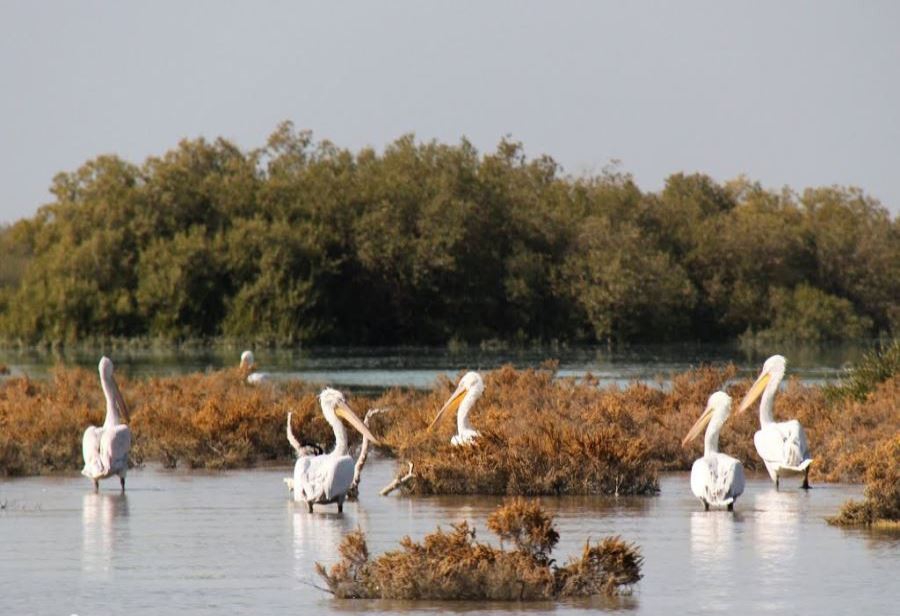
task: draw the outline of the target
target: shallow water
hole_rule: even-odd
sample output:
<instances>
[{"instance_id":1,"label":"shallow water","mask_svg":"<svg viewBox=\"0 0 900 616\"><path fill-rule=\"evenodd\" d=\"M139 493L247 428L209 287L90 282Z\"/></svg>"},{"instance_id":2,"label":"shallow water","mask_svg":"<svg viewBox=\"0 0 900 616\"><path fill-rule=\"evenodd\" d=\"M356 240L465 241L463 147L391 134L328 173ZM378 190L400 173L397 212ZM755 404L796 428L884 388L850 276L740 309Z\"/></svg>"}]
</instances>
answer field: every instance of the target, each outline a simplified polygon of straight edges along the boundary
<instances>
[{"instance_id":1,"label":"shallow water","mask_svg":"<svg viewBox=\"0 0 900 616\"><path fill-rule=\"evenodd\" d=\"M768 354L746 352L733 345L683 344L679 345L646 345L615 349L593 347L510 350L410 348L358 348L260 349L255 352L258 367L277 380L299 379L361 392L375 392L393 386L430 387L441 374L453 378L463 370L487 370L509 363L520 368L537 367L547 360L559 361L559 376L579 377L589 373L597 377L601 386L624 386L634 381L664 385L670 376L705 364L735 362L741 376L755 376ZM143 350L113 349L79 350L58 354L0 348L0 364L8 364L11 375L45 376L54 364L60 362L95 368L99 357L106 352L119 368L134 376L172 375L237 365L240 350ZM848 364L857 360L869 345L861 343L820 348L779 349L789 360L788 375L815 384L836 380Z\"/></svg>"},{"instance_id":2,"label":"shallow water","mask_svg":"<svg viewBox=\"0 0 900 616\"><path fill-rule=\"evenodd\" d=\"M333 563L343 534L358 526L366 532L373 555L394 547L405 533L417 539L438 526L465 519L474 523L482 540L489 538L484 519L501 500L493 497L379 497L376 492L393 477L394 465L391 460L371 459L363 476L361 502L347 504L343 515L335 514L335 506L324 506L311 515L291 502L281 480L290 470L281 468L220 473L188 473L146 469L129 473L127 496L119 495L113 480L103 483L100 495L92 493L88 480L72 475L0 481L0 579L3 583L2 612L8 614L187 614L427 613L446 611L473 613L547 612L575 615L598 609L646 614L750 613L895 614L900 597L900 536L829 527L822 518L836 511L845 499L861 495L861 486L819 485L807 493L792 486L778 493L765 477L752 477L735 513L706 512L690 495L686 473L664 475L659 496L639 498L570 497L542 499L556 515L561 541L554 555L561 561L578 552L586 538L617 534L640 545L645 558L644 577L631 596L553 604L506 604L362 601L337 601L311 585L319 584L313 562Z\"/></svg>"}]
</instances>

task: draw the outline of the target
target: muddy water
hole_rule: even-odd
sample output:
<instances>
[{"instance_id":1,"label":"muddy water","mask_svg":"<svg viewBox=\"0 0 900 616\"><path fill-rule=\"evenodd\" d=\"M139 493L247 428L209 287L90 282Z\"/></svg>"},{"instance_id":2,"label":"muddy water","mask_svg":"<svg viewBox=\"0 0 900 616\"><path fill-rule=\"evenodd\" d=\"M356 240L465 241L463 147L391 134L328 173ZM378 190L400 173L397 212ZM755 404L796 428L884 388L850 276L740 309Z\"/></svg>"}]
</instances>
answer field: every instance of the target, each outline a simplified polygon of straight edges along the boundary
<instances>
[{"instance_id":1,"label":"muddy water","mask_svg":"<svg viewBox=\"0 0 900 616\"><path fill-rule=\"evenodd\" d=\"M288 468L210 474L136 470L129 475L127 496L118 495L111 480L95 495L85 479L74 475L0 481L0 576L3 614L221 614L434 613L443 610L471 614L516 612L574 614L603 610L647 614L691 614L696 613L893 614L900 603L900 536L834 529L822 520L848 498L861 495L859 486L821 485L806 493L792 487L777 493L766 479L752 477L735 513L705 512L690 495L687 474L665 475L660 496L647 498L544 498L544 504L555 513L562 538L555 554L561 560L578 551L585 538L617 534L640 545L645 557L644 578L631 596L615 599L531 605L335 601L315 587L314 562L332 563L345 532L360 526L367 534L372 554L393 547L405 533L418 539L438 525L465 519L474 522L482 539L490 537L483 522L499 500L491 497L380 498L376 491L393 477L393 462L375 459L366 467L360 504L348 504L342 516L330 505L311 515L288 500L282 480Z\"/></svg>"}]
</instances>

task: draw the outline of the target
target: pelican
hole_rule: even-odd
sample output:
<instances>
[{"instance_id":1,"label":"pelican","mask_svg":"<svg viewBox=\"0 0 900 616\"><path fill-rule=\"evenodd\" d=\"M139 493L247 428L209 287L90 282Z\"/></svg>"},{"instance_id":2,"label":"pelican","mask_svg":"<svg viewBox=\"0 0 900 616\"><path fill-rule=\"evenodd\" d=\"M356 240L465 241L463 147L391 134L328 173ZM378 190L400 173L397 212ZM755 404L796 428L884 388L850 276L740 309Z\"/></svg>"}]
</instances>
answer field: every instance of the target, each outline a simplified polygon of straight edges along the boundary
<instances>
[{"instance_id":1,"label":"pelican","mask_svg":"<svg viewBox=\"0 0 900 616\"><path fill-rule=\"evenodd\" d=\"M240 368L248 372L249 373L246 379L248 384L256 384L270 381L271 375L264 372L255 372L255 360L254 355L251 350L246 350L241 354L240 363Z\"/></svg>"},{"instance_id":2,"label":"pelican","mask_svg":"<svg viewBox=\"0 0 900 616\"><path fill-rule=\"evenodd\" d=\"M99 362L99 374L106 401L106 417L102 427L89 426L85 431L83 438L83 449L84 467L81 473L93 481L95 492L99 490L99 480L115 475L120 477L121 491L125 492L125 481L128 465L128 455L131 443L131 430L125 423L129 420L128 409L113 376L113 362L104 355Z\"/></svg>"},{"instance_id":3,"label":"pelican","mask_svg":"<svg viewBox=\"0 0 900 616\"><path fill-rule=\"evenodd\" d=\"M298 459L295 465L292 485L295 502L306 502L309 513L313 513L313 504L328 504L336 502L340 514L347 493L352 484L354 473L354 462L348 454L347 433L340 419L344 419L365 437L375 444L380 443L348 406L342 393L330 388L325 388L318 397L324 417L332 427L335 437L335 447L330 453L318 455L304 455ZM299 453L301 449L288 424L289 440Z\"/></svg>"},{"instance_id":4,"label":"pelican","mask_svg":"<svg viewBox=\"0 0 900 616\"><path fill-rule=\"evenodd\" d=\"M462 377L455 391L439 411L429 426L429 430L435 426L445 411L458 409L457 414L457 434L451 438L451 445L458 446L472 443L481 434L468 423L468 415L475 403L484 392L484 384L482 378L477 372L470 371Z\"/></svg>"},{"instance_id":5,"label":"pelican","mask_svg":"<svg viewBox=\"0 0 900 616\"><path fill-rule=\"evenodd\" d=\"M691 491L704 505L705 510L709 510L710 506L720 507L725 506L732 512L736 498L743 493L745 482L742 464L739 460L718 451L719 434L731 411L731 399L725 392L719 391L710 396L705 410L689 431L682 443L682 447L695 438L707 424L704 442L704 455L693 463L691 474Z\"/></svg>"},{"instance_id":6,"label":"pelican","mask_svg":"<svg viewBox=\"0 0 900 616\"><path fill-rule=\"evenodd\" d=\"M763 460L767 470L778 489L781 477L803 474L803 489L809 489L808 477L809 467L812 462L805 433L799 422L795 420L776 422L773 415L774 396L785 374L786 360L782 355L774 355L766 361L758 378L743 399L737 412L741 413L751 406L760 395L762 395L759 409L761 429L754 434L754 442L758 453Z\"/></svg>"}]
</instances>

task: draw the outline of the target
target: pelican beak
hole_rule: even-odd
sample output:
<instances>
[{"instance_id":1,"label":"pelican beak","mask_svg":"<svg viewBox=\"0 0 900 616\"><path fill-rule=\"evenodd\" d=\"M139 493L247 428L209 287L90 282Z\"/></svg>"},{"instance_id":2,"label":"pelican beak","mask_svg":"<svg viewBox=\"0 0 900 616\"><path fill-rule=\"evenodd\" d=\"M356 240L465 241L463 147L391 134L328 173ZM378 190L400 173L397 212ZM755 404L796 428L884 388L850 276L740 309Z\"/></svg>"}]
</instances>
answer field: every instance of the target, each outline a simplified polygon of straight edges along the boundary
<instances>
[{"instance_id":1,"label":"pelican beak","mask_svg":"<svg viewBox=\"0 0 900 616\"><path fill-rule=\"evenodd\" d=\"M431 430L437 423L443 414L449 409L452 413L457 410L463 398L469 391L464 387L458 387L457 389L451 397L439 411L427 429Z\"/></svg>"},{"instance_id":2,"label":"pelican beak","mask_svg":"<svg viewBox=\"0 0 900 616\"><path fill-rule=\"evenodd\" d=\"M114 393L116 405L118 406L119 412L123 415L124 421L127 424L130 420L129 411L124 399L120 391L117 383L113 377L112 381L114 388Z\"/></svg>"},{"instance_id":3,"label":"pelican beak","mask_svg":"<svg viewBox=\"0 0 900 616\"><path fill-rule=\"evenodd\" d=\"M771 378L770 372L766 372L761 374L744 397L741 402L738 409L737 414L739 414L743 412L757 400L764 390Z\"/></svg>"},{"instance_id":4,"label":"pelican beak","mask_svg":"<svg viewBox=\"0 0 900 616\"><path fill-rule=\"evenodd\" d=\"M682 441L682 447L686 446L691 441L699 435L709 423L712 417L714 409L713 405L709 405L690 429L688 433Z\"/></svg>"},{"instance_id":5,"label":"pelican beak","mask_svg":"<svg viewBox=\"0 0 900 616\"><path fill-rule=\"evenodd\" d=\"M368 428L353 412L344 402L339 402L335 409L335 414L339 417L345 420L358 431L367 439L378 446L381 442L370 432Z\"/></svg>"}]
</instances>

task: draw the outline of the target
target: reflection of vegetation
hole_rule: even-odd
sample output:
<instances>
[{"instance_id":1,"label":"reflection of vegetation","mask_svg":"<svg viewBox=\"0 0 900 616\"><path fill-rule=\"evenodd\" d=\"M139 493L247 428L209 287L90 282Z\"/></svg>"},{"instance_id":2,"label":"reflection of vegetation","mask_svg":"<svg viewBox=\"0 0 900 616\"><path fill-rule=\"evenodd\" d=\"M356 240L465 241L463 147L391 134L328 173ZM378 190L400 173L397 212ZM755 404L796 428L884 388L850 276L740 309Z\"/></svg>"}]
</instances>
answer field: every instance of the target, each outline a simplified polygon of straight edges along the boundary
<instances>
[{"instance_id":1,"label":"reflection of vegetation","mask_svg":"<svg viewBox=\"0 0 900 616\"><path fill-rule=\"evenodd\" d=\"M865 501L847 501L838 515L829 519L829 523L845 526L870 526L900 529L900 433L886 440L878 446L870 449L866 459L865 488Z\"/></svg>"},{"instance_id":2,"label":"reflection of vegetation","mask_svg":"<svg viewBox=\"0 0 900 616\"><path fill-rule=\"evenodd\" d=\"M383 152L342 150L284 123L261 149L245 152L226 141L185 141L165 154L135 166L111 155L99 157L53 179L54 201L32 218L0 230L0 334L11 340L71 342L89 337L148 337L175 340L207 336L251 337L284 343L425 344L494 340L595 340L728 339L743 333L771 339L831 340L896 331L900 320L900 222L860 190L830 187L796 193L769 191L743 179L720 185L704 175L672 175L660 193L642 193L628 175L612 172L585 178L565 177L550 158L525 159L521 145L502 141L495 152L481 155L467 142L452 146L400 138Z\"/></svg>"},{"instance_id":3,"label":"reflection of vegetation","mask_svg":"<svg viewBox=\"0 0 900 616\"><path fill-rule=\"evenodd\" d=\"M515 499L498 508L488 519L488 528L503 540L512 544L513 550L498 549L475 540L475 531L465 522L453 525L449 533L439 529L418 543L407 537L401 541L399 550L386 553L374 560L370 559L364 535L360 530L347 534L340 547L341 561L329 570L317 563L317 570L335 596L345 598L530 601L614 594L630 587L641 579L642 558L637 547L612 536L594 544L587 542L580 558L573 558L563 567L556 566L549 556L559 537L550 517L537 503Z\"/></svg>"}]
</instances>

